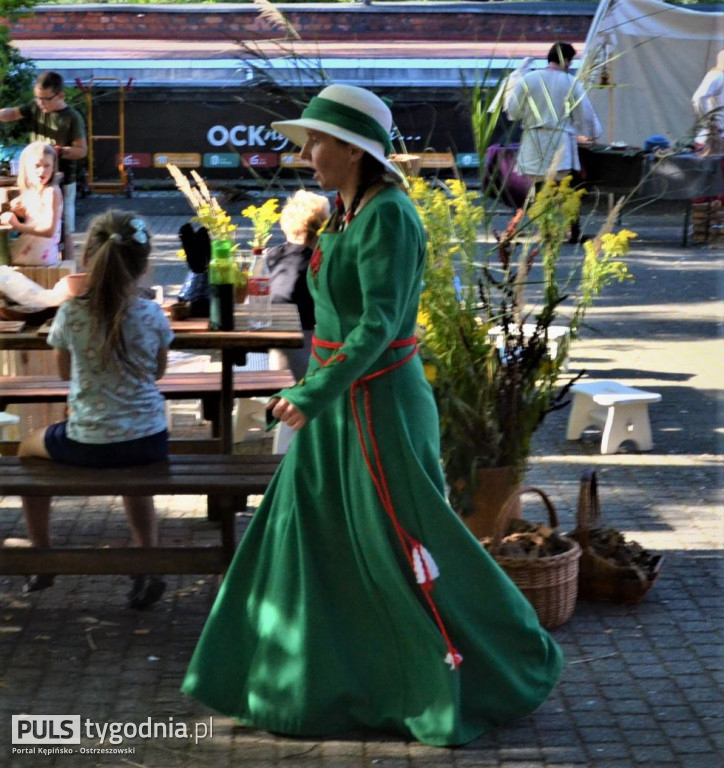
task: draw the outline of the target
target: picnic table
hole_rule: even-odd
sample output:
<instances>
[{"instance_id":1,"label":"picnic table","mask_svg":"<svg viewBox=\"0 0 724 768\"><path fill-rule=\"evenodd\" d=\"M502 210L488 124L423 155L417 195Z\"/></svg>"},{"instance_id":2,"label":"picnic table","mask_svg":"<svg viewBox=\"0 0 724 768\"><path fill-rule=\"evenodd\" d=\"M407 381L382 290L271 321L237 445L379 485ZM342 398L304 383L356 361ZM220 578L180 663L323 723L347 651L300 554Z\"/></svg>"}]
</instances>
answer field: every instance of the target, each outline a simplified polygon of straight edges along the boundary
<instances>
[{"instance_id":1,"label":"picnic table","mask_svg":"<svg viewBox=\"0 0 724 768\"><path fill-rule=\"evenodd\" d=\"M235 311L235 329L231 331L209 331L207 319L195 319L172 321L171 326L174 332L174 339L170 347L175 349L220 352L221 366L219 410L219 427L220 453L231 454L233 445L232 415L234 396L234 365L245 365L247 352L266 350L273 347L288 348L302 347L304 339L298 312L295 305L272 305L271 324L267 329L249 329L247 310L242 306ZM49 351L47 340L48 323L40 327L27 325L22 330L15 332L0 332L0 350Z\"/></svg>"},{"instance_id":2,"label":"picnic table","mask_svg":"<svg viewBox=\"0 0 724 768\"><path fill-rule=\"evenodd\" d=\"M171 346L176 349L220 351L221 355L221 376L209 373L219 384L219 455L172 455L166 462L138 467L100 471L81 467L72 467L38 459L19 459L14 456L0 457L0 494L49 496L58 495L86 496L111 495L203 494L207 496L209 518L219 523L220 539L216 547L197 546L140 548L120 547L48 549L0 546L0 574L59 573L223 573L233 556L236 544L235 517L237 511L246 508L248 494L264 492L281 460L281 456L233 455L232 413L234 393L234 365L244 365L247 352L277 347L302 347L304 338L298 313L294 305L273 305L271 326L262 330L249 329L247 311L242 307L235 313L235 331L208 331L208 319L171 322L175 336ZM0 332L0 350L48 350L46 327L27 326L17 331ZM288 370L278 374L288 376Z\"/></svg>"}]
</instances>

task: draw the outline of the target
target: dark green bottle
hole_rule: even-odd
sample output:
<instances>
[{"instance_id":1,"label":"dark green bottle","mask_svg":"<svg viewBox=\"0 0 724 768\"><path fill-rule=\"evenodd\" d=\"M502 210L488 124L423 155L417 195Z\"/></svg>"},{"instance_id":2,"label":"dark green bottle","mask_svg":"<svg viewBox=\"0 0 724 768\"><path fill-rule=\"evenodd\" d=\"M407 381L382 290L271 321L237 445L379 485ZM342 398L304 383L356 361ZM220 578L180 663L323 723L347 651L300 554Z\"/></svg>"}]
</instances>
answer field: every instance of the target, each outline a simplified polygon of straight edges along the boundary
<instances>
[{"instance_id":1,"label":"dark green bottle","mask_svg":"<svg viewBox=\"0 0 724 768\"><path fill-rule=\"evenodd\" d=\"M230 240L212 240L212 252L208 270L209 274L209 292L210 296L209 325L210 330L218 330L223 331L234 330L234 297L237 266L232 254L232 244Z\"/></svg>"}]
</instances>

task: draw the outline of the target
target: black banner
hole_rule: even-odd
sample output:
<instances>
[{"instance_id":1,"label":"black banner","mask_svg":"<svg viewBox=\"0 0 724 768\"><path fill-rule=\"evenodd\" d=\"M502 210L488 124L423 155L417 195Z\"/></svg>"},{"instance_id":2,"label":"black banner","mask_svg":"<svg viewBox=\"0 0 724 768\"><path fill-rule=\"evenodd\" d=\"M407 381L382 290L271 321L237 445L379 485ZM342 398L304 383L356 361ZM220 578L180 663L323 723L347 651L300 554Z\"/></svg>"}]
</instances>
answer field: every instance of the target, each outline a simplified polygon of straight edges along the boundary
<instances>
[{"instance_id":1,"label":"black banner","mask_svg":"<svg viewBox=\"0 0 724 768\"><path fill-rule=\"evenodd\" d=\"M124 96L124 153L120 158L120 140L106 137L121 135L119 92L94 93L89 139L93 143L94 163L92 182L118 179L120 162L131 168L136 180L167 178L166 162L172 162L182 168L195 169L205 178L233 180L257 175L267 178L279 173L305 173L299 168L294 155L300 150L270 128L274 120L299 116L302 107L290 97L274 98L260 90L249 89L241 95L223 92L184 91L168 93L138 90ZM421 98L420 88L392 94L397 133L394 143L397 151L413 153L451 153L456 156L474 153L469 111L464 96L436 100Z\"/></svg>"}]
</instances>

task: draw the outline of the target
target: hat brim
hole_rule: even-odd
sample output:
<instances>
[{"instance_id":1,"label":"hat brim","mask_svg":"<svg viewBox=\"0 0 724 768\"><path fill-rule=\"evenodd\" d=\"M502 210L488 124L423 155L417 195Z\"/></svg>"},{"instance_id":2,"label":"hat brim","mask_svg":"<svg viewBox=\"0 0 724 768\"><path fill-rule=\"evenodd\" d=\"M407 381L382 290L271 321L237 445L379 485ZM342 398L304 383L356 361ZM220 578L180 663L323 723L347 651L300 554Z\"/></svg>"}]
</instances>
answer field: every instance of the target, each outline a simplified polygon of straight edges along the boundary
<instances>
[{"instance_id":1,"label":"hat brim","mask_svg":"<svg viewBox=\"0 0 724 768\"><path fill-rule=\"evenodd\" d=\"M307 130L312 130L332 136L362 149L383 165L388 172L395 176L398 181L404 181L404 176L400 168L388 159L384 153L384 149L380 143L330 123L310 118L298 118L300 119L275 122L271 124L272 129L286 137L299 147L303 147L307 139Z\"/></svg>"}]
</instances>

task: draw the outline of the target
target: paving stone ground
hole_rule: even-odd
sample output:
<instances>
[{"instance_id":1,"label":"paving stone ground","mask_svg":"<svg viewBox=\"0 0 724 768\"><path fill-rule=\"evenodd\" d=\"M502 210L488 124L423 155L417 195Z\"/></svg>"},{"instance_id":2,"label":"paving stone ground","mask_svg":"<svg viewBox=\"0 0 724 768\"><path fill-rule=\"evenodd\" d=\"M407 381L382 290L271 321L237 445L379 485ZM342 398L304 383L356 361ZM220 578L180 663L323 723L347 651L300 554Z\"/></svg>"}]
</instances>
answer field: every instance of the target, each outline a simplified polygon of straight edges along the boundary
<instances>
[{"instance_id":1,"label":"paving stone ground","mask_svg":"<svg viewBox=\"0 0 724 768\"><path fill-rule=\"evenodd\" d=\"M659 580L638 606L579 602L571 620L552 632L567 656L560 685L536 713L508 727L498 729L459 749L439 749L375 733L349 734L337 739L290 739L239 727L178 692L180 681L217 589L217 579L205 575L168 577L169 589L155 610L134 613L126 608L127 577L64 576L53 589L30 596L21 595L22 577L0 577L0 742L6 754L2 764L14 768L103 766L165 768L244 766L250 768L469 768L483 766L514 768L655 766L659 768L720 768L724 764L722 552L724 545L722 506L722 248L681 245L681 210L661 207L627 212L623 224L638 233L629 262L636 280L610 289L589 314L584 336L572 349L570 369L660 392L664 400L650 409L655 447L645 454L628 447L611 457L599 454L600 433L588 431L582 441L565 441L567 409L549 415L537 434L525 482L544 489L556 505L564 531L573 527L580 476L586 467L598 470L604 522L666 557ZM126 722L174 731L151 738L126 737L116 746L92 731L83 734L81 748L133 749L123 754L23 755L10 753L11 715L22 714L77 714L92 727ZM82 500L57 499L52 520L57 541L99 546L129 541L119 498ZM152 283L163 283L169 296L183 279L184 266L174 255L177 230L187 214L139 196L128 202L147 216L154 232L157 257ZM202 498L158 497L164 541L210 538ZM3 539L24 537L18 498L0 498L0 533ZM178 428L196 429L191 410L180 410ZM525 518L541 519L543 509L533 500L525 506ZM204 739L181 738L184 725L192 736L214 726ZM588 228L602 219L596 212ZM81 204L81 225L88 223ZM566 247L564 263L574 256Z\"/></svg>"}]
</instances>

